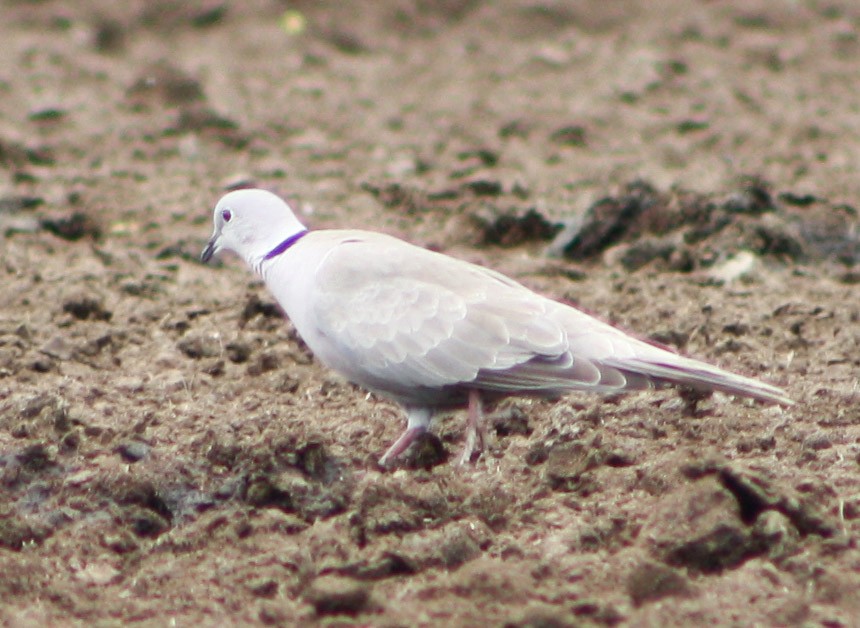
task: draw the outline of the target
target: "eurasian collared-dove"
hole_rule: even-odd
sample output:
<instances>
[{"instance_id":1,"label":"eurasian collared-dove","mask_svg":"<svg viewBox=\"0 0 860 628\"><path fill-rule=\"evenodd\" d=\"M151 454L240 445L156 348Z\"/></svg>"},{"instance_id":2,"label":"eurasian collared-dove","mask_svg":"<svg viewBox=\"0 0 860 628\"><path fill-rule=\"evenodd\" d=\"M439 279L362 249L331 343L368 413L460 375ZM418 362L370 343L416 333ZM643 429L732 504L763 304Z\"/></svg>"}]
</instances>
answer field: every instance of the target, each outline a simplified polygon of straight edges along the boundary
<instances>
[{"instance_id":1,"label":"eurasian collared-dove","mask_svg":"<svg viewBox=\"0 0 860 628\"><path fill-rule=\"evenodd\" d=\"M406 409L407 428L380 460L383 465L403 452L429 425L435 410L469 405L469 428L463 462L481 445L481 400L521 394L552 398L577 390L611 394L672 383L707 391L714 390L779 404L793 403L781 389L674 353L637 339L570 306L539 295L511 279L489 269L421 248L379 233L356 230L307 231L284 201L266 190L246 189L227 193L214 209L214 232L200 258L205 262L221 250L233 250L259 273L310 349L324 364L367 389L394 400Z\"/></svg>"}]
</instances>

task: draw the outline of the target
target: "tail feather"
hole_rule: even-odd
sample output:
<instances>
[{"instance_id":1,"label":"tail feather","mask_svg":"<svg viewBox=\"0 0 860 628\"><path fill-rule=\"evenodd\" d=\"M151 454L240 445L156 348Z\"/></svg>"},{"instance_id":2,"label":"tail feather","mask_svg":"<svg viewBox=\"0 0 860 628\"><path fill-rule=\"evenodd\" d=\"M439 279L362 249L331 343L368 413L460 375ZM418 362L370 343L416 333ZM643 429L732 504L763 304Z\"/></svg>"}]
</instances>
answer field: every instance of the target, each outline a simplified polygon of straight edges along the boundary
<instances>
[{"instance_id":1,"label":"tail feather","mask_svg":"<svg viewBox=\"0 0 860 628\"><path fill-rule=\"evenodd\" d=\"M672 356L675 363L655 362L639 359L610 360L605 363L626 373L641 375L654 379L658 383L664 383L689 386L697 389L718 391L781 405L793 405L794 401L789 398L783 390L775 386L723 370L705 363L676 356Z\"/></svg>"}]
</instances>

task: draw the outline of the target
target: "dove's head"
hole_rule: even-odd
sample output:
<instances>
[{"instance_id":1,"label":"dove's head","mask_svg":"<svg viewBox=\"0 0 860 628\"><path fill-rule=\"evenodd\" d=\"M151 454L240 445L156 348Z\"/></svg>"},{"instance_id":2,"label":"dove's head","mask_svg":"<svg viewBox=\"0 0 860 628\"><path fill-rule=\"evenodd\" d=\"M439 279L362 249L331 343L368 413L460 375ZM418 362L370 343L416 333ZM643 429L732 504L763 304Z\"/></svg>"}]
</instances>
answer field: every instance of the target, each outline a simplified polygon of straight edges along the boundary
<instances>
[{"instance_id":1,"label":"dove's head","mask_svg":"<svg viewBox=\"0 0 860 628\"><path fill-rule=\"evenodd\" d=\"M261 261L289 239L305 232L306 228L298 221L287 203L273 193L260 189L241 189L227 194L220 199L214 210L214 233L202 253L201 260L205 263L221 250L233 251L243 258L253 267L257 268Z\"/></svg>"}]
</instances>

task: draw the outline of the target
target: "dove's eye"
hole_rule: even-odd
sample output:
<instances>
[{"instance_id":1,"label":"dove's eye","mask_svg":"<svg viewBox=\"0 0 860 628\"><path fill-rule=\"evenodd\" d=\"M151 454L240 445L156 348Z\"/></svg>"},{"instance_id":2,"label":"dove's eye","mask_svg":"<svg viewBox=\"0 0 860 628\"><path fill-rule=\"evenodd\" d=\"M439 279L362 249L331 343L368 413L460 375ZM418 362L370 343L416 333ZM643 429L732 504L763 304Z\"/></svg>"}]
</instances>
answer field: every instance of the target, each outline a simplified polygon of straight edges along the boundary
<instances>
[{"instance_id":1,"label":"dove's eye","mask_svg":"<svg viewBox=\"0 0 860 628\"><path fill-rule=\"evenodd\" d=\"M231 220L232 216L230 210L223 210L221 214L221 216L224 222L228 222Z\"/></svg>"}]
</instances>

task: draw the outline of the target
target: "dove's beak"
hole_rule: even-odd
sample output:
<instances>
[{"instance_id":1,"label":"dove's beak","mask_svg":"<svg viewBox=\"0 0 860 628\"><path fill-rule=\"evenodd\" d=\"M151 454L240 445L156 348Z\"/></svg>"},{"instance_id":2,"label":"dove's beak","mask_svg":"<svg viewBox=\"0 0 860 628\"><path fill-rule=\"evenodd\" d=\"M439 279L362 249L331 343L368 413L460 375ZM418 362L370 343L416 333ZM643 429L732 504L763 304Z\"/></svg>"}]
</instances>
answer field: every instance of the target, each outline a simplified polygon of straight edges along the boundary
<instances>
[{"instance_id":1,"label":"dove's beak","mask_svg":"<svg viewBox=\"0 0 860 628\"><path fill-rule=\"evenodd\" d=\"M200 258L202 263L207 263L219 249L218 242L218 236L211 238L204 249L201 254Z\"/></svg>"}]
</instances>

